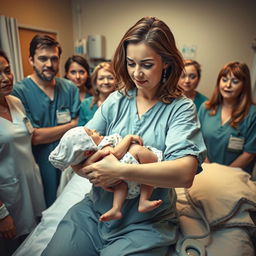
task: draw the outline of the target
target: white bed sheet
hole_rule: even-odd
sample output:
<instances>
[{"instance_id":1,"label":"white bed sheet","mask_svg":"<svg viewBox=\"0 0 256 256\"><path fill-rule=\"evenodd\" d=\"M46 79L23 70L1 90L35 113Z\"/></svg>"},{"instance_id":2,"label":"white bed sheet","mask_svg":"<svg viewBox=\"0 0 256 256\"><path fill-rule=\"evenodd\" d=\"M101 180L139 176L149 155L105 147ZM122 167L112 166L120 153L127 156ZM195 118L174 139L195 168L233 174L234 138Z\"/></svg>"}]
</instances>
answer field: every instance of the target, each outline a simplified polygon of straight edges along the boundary
<instances>
[{"instance_id":1,"label":"white bed sheet","mask_svg":"<svg viewBox=\"0 0 256 256\"><path fill-rule=\"evenodd\" d=\"M60 221L64 216L69 209L75 204L83 199L85 194L89 192L91 188L91 183L86 179L74 174L74 175L66 186L61 194L57 199L53 205L43 212L42 220L39 224L23 243L16 251L13 255L20 256L39 256L45 248L52 236L56 230L57 226Z\"/></svg>"},{"instance_id":2,"label":"white bed sheet","mask_svg":"<svg viewBox=\"0 0 256 256\"><path fill-rule=\"evenodd\" d=\"M178 199L177 204L177 208L180 214L181 229L182 233L179 242L186 240L184 238L195 238L201 236L204 238L191 241L196 243L199 242L207 247L207 256L220 256L224 255L237 256L254 256L255 252L252 243L245 228L254 228L248 215L248 209L256 210L256 183L249 180L248 175L241 170L215 164L203 164L204 172L196 176L193 186L189 190L177 189L177 193ZM84 195L90 191L92 185L85 179L75 174L73 176L53 205L43 212L42 220L36 228L16 251L13 256L39 256L47 245L55 231L59 222L70 208L75 204L83 199ZM243 186L241 198L245 197L244 190L247 194L247 201L239 200L239 207L237 212L231 215L225 211L231 207L229 205L225 205L223 212L225 216L232 216L225 220L223 227L215 221L212 221L212 216L209 217L207 211L210 210L203 207L211 208L211 204L218 196L222 199L223 195L226 195L225 189L227 188L225 183L224 178L229 182L229 190L233 189L231 185L235 188ZM211 197L210 188L214 194L213 200L207 201ZM219 211L215 211L218 216L218 220L223 218L219 215ZM169 256L178 255L173 252L169 252ZM193 197L193 202L189 200L188 194ZM176 251L183 251L179 246ZM224 188L219 194L220 186ZM204 186L197 186L203 182ZM202 201L203 195L207 196ZM209 183L209 187L204 184ZM228 202L230 205L234 202ZM207 234L208 230L211 233ZM186 255L181 253L179 255ZM210 228L213 227L214 231Z\"/></svg>"}]
</instances>

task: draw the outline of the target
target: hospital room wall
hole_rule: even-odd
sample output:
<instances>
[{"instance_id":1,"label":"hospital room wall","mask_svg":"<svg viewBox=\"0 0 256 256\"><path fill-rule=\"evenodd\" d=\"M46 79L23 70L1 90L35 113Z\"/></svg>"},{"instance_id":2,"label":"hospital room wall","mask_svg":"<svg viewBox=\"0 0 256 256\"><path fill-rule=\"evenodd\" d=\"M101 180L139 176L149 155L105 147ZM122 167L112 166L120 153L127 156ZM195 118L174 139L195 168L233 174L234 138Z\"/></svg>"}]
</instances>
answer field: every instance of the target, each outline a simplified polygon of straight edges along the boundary
<instances>
[{"instance_id":1,"label":"hospital room wall","mask_svg":"<svg viewBox=\"0 0 256 256\"><path fill-rule=\"evenodd\" d=\"M91 34L100 34L105 36L106 40L106 58L111 59L117 45L125 31L137 20L143 16L149 15L158 17L164 20L172 29L180 50L183 46L196 47L196 52L194 58L202 64L202 79L198 89L207 96L211 95L219 69L228 61L237 60L245 62L251 67L253 62L253 51L251 47L252 42L256 35L256 21L255 17L256 7L256 0L250 0L156 0L131 0L127 1L123 0L95 0L91 1L77 0L22 0L2 0L0 7L0 15L10 16L16 18L18 25L28 27L49 31L57 32L57 38L61 43L63 50L63 54L61 60L61 76L63 73L63 64L67 57L74 53L74 42L78 37L79 30L82 37L86 37ZM80 16L77 16L77 9L80 9ZM78 19L80 17L80 27L78 25Z\"/></svg>"},{"instance_id":2,"label":"hospital room wall","mask_svg":"<svg viewBox=\"0 0 256 256\"><path fill-rule=\"evenodd\" d=\"M183 46L196 47L196 52L194 57L202 66L202 78L198 89L207 96L211 96L218 72L223 65L230 61L236 60L247 63L251 69L253 61L253 51L251 45L254 38L256 38L256 21L255 17L256 9L256 0L161 0L154 1L152 0L128 0L130 1L110 0L105 1L99 0L88 1L80 0L72 0L74 14L80 9L81 18L80 25L82 33L82 37L92 34L97 34L104 35L106 39L106 58L111 59L115 49L125 31L140 18L144 16L155 16L165 21L171 28L175 36L180 51ZM77 16L73 15L74 19L74 34L75 40L78 36Z\"/></svg>"},{"instance_id":3,"label":"hospital room wall","mask_svg":"<svg viewBox=\"0 0 256 256\"><path fill-rule=\"evenodd\" d=\"M0 9L0 15L16 18L18 26L39 30L57 33L57 39L61 44L63 51L61 59L60 68L60 74L62 77L64 68L63 68L65 60L73 53L73 44L74 46L73 37L72 12L71 0L15 0L1 0Z\"/></svg>"}]
</instances>

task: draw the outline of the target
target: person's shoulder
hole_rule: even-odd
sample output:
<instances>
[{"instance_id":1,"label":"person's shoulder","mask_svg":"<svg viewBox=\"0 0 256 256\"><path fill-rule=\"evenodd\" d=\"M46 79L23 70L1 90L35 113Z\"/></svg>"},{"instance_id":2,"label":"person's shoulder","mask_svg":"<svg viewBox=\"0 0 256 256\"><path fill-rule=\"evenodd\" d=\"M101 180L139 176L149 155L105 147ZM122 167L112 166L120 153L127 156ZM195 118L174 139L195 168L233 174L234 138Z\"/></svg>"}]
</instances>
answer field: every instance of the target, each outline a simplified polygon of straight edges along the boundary
<instances>
[{"instance_id":1,"label":"person's shoulder","mask_svg":"<svg viewBox=\"0 0 256 256\"><path fill-rule=\"evenodd\" d=\"M9 95L5 97L9 98L7 99L10 101L15 104L22 104L20 99L17 97L13 95Z\"/></svg>"},{"instance_id":2,"label":"person's shoulder","mask_svg":"<svg viewBox=\"0 0 256 256\"><path fill-rule=\"evenodd\" d=\"M93 96L91 96L86 98L82 101L81 106L85 106L90 105L93 99Z\"/></svg>"},{"instance_id":3,"label":"person's shoulder","mask_svg":"<svg viewBox=\"0 0 256 256\"><path fill-rule=\"evenodd\" d=\"M256 105L255 104L251 104L249 110L249 112L247 116L251 118L256 119Z\"/></svg>"},{"instance_id":4,"label":"person's shoulder","mask_svg":"<svg viewBox=\"0 0 256 256\"><path fill-rule=\"evenodd\" d=\"M195 108L194 104L192 100L184 96L180 96L182 97L175 98L171 104L168 104L172 107L176 109L182 109L180 108L185 109L183 108L193 109Z\"/></svg>"},{"instance_id":5,"label":"person's shoulder","mask_svg":"<svg viewBox=\"0 0 256 256\"><path fill-rule=\"evenodd\" d=\"M103 105L109 105L107 106L112 105L117 105L122 102L129 100L131 95L130 94L126 95L123 91L115 91L111 93L104 102ZM130 92L131 91L127 92L130 93Z\"/></svg>"},{"instance_id":6,"label":"person's shoulder","mask_svg":"<svg viewBox=\"0 0 256 256\"><path fill-rule=\"evenodd\" d=\"M256 114L256 105L255 104L251 104L250 106L250 110L248 110L252 113Z\"/></svg>"},{"instance_id":7,"label":"person's shoulder","mask_svg":"<svg viewBox=\"0 0 256 256\"><path fill-rule=\"evenodd\" d=\"M76 85L71 81L65 78L62 78L56 77L55 80L58 85L62 87L71 88L77 89Z\"/></svg>"},{"instance_id":8,"label":"person's shoulder","mask_svg":"<svg viewBox=\"0 0 256 256\"><path fill-rule=\"evenodd\" d=\"M11 102L12 105L17 107L18 108L23 110L24 108L24 107L20 99L17 97L13 95L9 95L7 96L6 96L9 102Z\"/></svg>"},{"instance_id":9,"label":"person's shoulder","mask_svg":"<svg viewBox=\"0 0 256 256\"><path fill-rule=\"evenodd\" d=\"M22 89L27 87L25 86L28 86L30 82L31 79L28 77L27 77L23 79L18 81L14 84L14 89Z\"/></svg>"},{"instance_id":10,"label":"person's shoulder","mask_svg":"<svg viewBox=\"0 0 256 256\"><path fill-rule=\"evenodd\" d=\"M200 99L205 101L208 100L208 97L207 97L203 94L197 91L196 92L196 97Z\"/></svg>"}]
</instances>

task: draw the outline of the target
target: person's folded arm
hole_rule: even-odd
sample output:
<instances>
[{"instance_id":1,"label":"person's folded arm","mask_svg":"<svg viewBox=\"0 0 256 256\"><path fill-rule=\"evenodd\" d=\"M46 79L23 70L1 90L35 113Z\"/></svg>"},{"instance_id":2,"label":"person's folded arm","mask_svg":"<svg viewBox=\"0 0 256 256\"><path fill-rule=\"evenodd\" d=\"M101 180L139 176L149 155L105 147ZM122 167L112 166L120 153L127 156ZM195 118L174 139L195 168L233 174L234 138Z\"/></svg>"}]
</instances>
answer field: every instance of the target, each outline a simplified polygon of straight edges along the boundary
<instances>
[{"instance_id":1,"label":"person's folded arm","mask_svg":"<svg viewBox=\"0 0 256 256\"><path fill-rule=\"evenodd\" d=\"M55 141L60 139L66 131L77 126L77 124L78 118L74 119L72 119L69 123L52 127L36 128L34 128L32 139L32 144L34 145L43 144L47 144Z\"/></svg>"},{"instance_id":2,"label":"person's folded arm","mask_svg":"<svg viewBox=\"0 0 256 256\"><path fill-rule=\"evenodd\" d=\"M230 165L231 167L235 167L244 168L255 158L256 154L245 152L244 152L236 158Z\"/></svg>"}]
</instances>

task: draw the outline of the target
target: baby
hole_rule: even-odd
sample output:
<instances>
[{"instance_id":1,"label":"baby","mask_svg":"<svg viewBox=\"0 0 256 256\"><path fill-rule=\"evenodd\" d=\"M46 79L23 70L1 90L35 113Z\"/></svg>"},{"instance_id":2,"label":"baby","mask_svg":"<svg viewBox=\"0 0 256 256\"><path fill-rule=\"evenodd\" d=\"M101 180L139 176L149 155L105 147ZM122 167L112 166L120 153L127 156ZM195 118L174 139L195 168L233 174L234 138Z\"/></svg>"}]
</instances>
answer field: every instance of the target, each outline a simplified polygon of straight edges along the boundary
<instances>
[{"instance_id":1,"label":"baby","mask_svg":"<svg viewBox=\"0 0 256 256\"><path fill-rule=\"evenodd\" d=\"M51 153L48 160L58 169L63 170L71 165L76 165L82 162L98 150L104 149L109 151L118 159L122 162L125 163L133 164L157 162L162 160L162 152L152 147L141 146L143 145L142 139L136 135L128 135L123 138L119 135L115 134L108 136L102 136L94 130L91 130L85 127L75 127L66 132L61 139L58 145ZM153 187L145 184L140 185L134 182L128 181L123 181L113 187L114 192L113 205L112 209L101 215L99 219L101 221L108 221L122 218L121 208L125 199L131 199L137 197L140 193L140 197L138 209L139 212L148 212L158 207L162 202L162 200L156 200L150 201L149 199L153 191Z\"/></svg>"}]
</instances>

